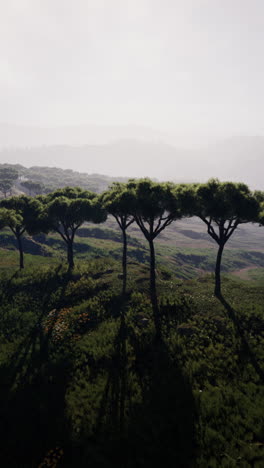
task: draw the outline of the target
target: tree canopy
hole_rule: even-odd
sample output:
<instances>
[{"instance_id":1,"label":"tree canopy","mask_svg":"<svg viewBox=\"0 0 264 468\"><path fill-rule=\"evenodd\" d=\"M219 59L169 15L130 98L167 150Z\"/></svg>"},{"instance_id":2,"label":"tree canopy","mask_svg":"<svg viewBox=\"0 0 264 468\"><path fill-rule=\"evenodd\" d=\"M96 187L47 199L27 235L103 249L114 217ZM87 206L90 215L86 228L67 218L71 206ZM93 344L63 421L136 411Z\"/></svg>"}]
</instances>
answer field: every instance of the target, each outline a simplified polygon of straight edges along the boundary
<instances>
[{"instance_id":1,"label":"tree canopy","mask_svg":"<svg viewBox=\"0 0 264 468\"><path fill-rule=\"evenodd\" d=\"M7 166L4 166L0 167L0 190L4 195L5 199L6 197L8 192L11 190L15 180L18 178L18 171L15 169L11 167Z\"/></svg>"},{"instance_id":2,"label":"tree canopy","mask_svg":"<svg viewBox=\"0 0 264 468\"><path fill-rule=\"evenodd\" d=\"M261 225L264 225L264 201L261 203L260 204L259 220L259 221Z\"/></svg>"},{"instance_id":3,"label":"tree canopy","mask_svg":"<svg viewBox=\"0 0 264 468\"><path fill-rule=\"evenodd\" d=\"M134 217L137 223L147 240L156 238L160 233L163 230L175 220L181 217L180 207L174 195L173 190L176 187L171 183L161 183L155 182L146 178L145 179L133 180L134 179L129 180L127 186L129 193L128 195L129 199L130 212Z\"/></svg>"},{"instance_id":4,"label":"tree canopy","mask_svg":"<svg viewBox=\"0 0 264 468\"><path fill-rule=\"evenodd\" d=\"M39 230L37 220L40 215L42 208L40 201L35 198L29 197L25 195L16 196L5 199L0 202L0 208L4 208L12 213L16 212L15 213L20 216L16 219L21 220L15 227L16 232L19 232L21 236L26 230L30 234L34 234L40 231ZM10 227L13 231L14 227L10 225Z\"/></svg>"},{"instance_id":5,"label":"tree canopy","mask_svg":"<svg viewBox=\"0 0 264 468\"><path fill-rule=\"evenodd\" d=\"M38 233L41 229L38 220L42 210L41 202L36 199L24 195L20 196L12 197L2 200L0 204L0 208L4 210L5 215L3 219L5 220L5 225L9 227L17 239L19 252L20 252L20 268L24 268L23 248L21 238L26 230L30 235Z\"/></svg>"},{"instance_id":6,"label":"tree canopy","mask_svg":"<svg viewBox=\"0 0 264 468\"><path fill-rule=\"evenodd\" d=\"M150 252L150 291L157 336L158 339L161 334L161 330L157 297L156 286L156 277L155 258L154 239L168 226L176 219L181 218L181 213L180 206L174 192L175 186L170 183L158 183L146 178L137 180L132 179L127 182L129 213L133 216L135 220L149 244Z\"/></svg>"},{"instance_id":7,"label":"tree canopy","mask_svg":"<svg viewBox=\"0 0 264 468\"><path fill-rule=\"evenodd\" d=\"M73 243L75 234L78 228L85 222L91 221L98 224L106 220L106 212L102 209L96 194L79 188L74 188L66 187L65 189L61 189L49 194L45 197L41 197L42 202L45 204L45 213L44 228L46 232L53 231L58 232L67 245L68 251L68 262L70 267L74 267L73 254Z\"/></svg>"},{"instance_id":8,"label":"tree canopy","mask_svg":"<svg viewBox=\"0 0 264 468\"><path fill-rule=\"evenodd\" d=\"M249 190L248 186L242 183L222 182L216 179L211 179L206 183L196 185L193 200L193 214L198 216L206 224L208 233L219 246L216 264L215 277L215 294L220 296L221 290L220 271L222 254L225 245L240 223L257 222L259 214L259 203L253 193Z\"/></svg>"},{"instance_id":9,"label":"tree canopy","mask_svg":"<svg viewBox=\"0 0 264 468\"><path fill-rule=\"evenodd\" d=\"M21 182L21 184L20 185L28 190L30 196L33 194L37 195L45 192L45 188L43 184L38 182L36 182L29 180L28 180Z\"/></svg>"},{"instance_id":10,"label":"tree canopy","mask_svg":"<svg viewBox=\"0 0 264 468\"><path fill-rule=\"evenodd\" d=\"M131 196L126 183L121 183L117 182L111 185L109 190L103 193L100 198L101 201L106 210L114 217L118 225L122 231L123 239L123 255L122 259L123 273L123 287L122 289L124 295L126 291L127 273L127 238L126 231L129 226L134 222L134 216L130 213L131 201Z\"/></svg>"},{"instance_id":11,"label":"tree canopy","mask_svg":"<svg viewBox=\"0 0 264 468\"><path fill-rule=\"evenodd\" d=\"M2 229L7 226L9 227L11 226L14 228L18 225L23 223L23 219L21 215L20 215L14 210L4 208L0 208L0 229Z\"/></svg>"}]
</instances>

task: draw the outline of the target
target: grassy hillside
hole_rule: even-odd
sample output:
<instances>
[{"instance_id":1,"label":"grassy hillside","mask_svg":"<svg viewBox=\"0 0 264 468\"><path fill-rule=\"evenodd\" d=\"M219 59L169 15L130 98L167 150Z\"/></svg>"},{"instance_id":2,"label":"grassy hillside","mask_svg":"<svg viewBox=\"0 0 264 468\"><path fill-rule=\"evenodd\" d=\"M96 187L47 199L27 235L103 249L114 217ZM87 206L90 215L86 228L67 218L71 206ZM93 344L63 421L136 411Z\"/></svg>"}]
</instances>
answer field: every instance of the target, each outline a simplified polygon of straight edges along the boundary
<instances>
[{"instance_id":1,"label":"grassy hillside","mask_svg":"<svg viewBox=\"0 0 264 468\"><path fill-rule=\"evenodd\" d=\"M125 468L162 466L188 468L262 468L264 464L264 267L263 228L248 225L238 229L224 251L222 266L223 295L219 300L213 296L216 246L208 237L203 223L194 218L183 220L171 225L156 241L158 303L163 338L157 342L149 290L149 247L134 223L128 229L128 268L127 295L121 295L122 285L121 265L122 237L113 218L109 217L103 225L85 224L76 235L74 248L76 264L74 269L68 270L65 244L58 234L24 236L25 270L18 271L18 254L14 237L7 228L0 232L0 436L3 448L0 454L0 463L2 467L105 468L118 467Z\"/></svg>"},{"instance_id":2,"label":"grassy hillside","mask_svg":"<svg viewBox=\"0 0 264 468\"><path fill-rule=\"evenodd\" d=\"M75 187L76 186L99 193L107 189L110 184L114 181L126 181L126 178L119 177L115 178L99 174L89 174L68 169L64 169L53 167L37 166L33 166L29 168L25 167L20 164L0 164L0 169L2 168L9 167L14 169L18 172L19 178L15 182L11 192L14 194L24 193L28 194L28 190L22 185L23 181L28 180L41 184L43 193L52 191L58 188L69 186Z\"/></svg>"},{"instance_id":3,"label":"grassy hillside","mask_svg":"<svg viewBox=\"0 0 264 468\"><path fill-rule=\"evenodd\" d=\"M79 261L72 272L58 262L52 266L43 264L30 267L21 272L10 266L1 276L0 285L1 310L0 349L1 397L0 412L0 434L3 446L0 457L2 466L111 467L151 467L156 463L168 466L193 467L262 467L264 460L264 374L264 336L263 303L264 283L243 282L225 277L223 287L225 303L213 298L213 281L210 274L193 280L179 280L164 271L158 277L159 300L162 320L162 342L157 344L154 340L154 328L151 305L148 294L148 268L135 262L130 263L129 291L125 299L121 298L120 265L116 260L105 257Z\"/></svg>"},{"instance_id":4,"label":"grassy hillside","mask_svg":"<svg viewBox=\"0 0 264 468\"><path fill-rule=\"evenodd\" d=\"M212 272L214 268L216 245L206 231L206 227L200 219L194 217L180 220L168 227L157 239L156 245L158 265L170 269L174 275L180 278L189 278L196 277L207 272ZM223 272L231 274L242 279L255 279L263 277L264 257L264 228L257 225L247 224L240 225L226 245L223 261ZM43 184L43 190L48 190L69 185L82 187L97 192L102 192L115 180L120 180L96 174L91 175L57 168L37 167L26 168L20 165L9 165L18 171L19 177L13 189L14 193L28 192L20 183L26 179ZM121 245L121 236L115 220L109 216L106 223L98 227L87 225L77 233L75 248L77 258L87 259L102 256L120 259ZM24 240L24 246L27 254L49 256L51 264L57 260L61 261L65 256L63 243L57 235L41 236ZM139 261L145 265L148 261L148 249L145 241L135 223L129 227L129 261ZM1 232L0 241L0 249L8 249L8 252L0 251L0 268L8 266L7 258L14 262L14 255L9 251L15 247L15 241L7 231ZM30 264L35 262L50 263L47 259L28 257Z\"/></svg>"},{"instance_id":5,"label":"grassy hillside","mask_svg":"<svg viewBox=\"0 0 264 468\"><path fill-rule=\"evenodd\" d=\"M203 226L195 220L186 220L175 223L175 227L169 229L157 239L156 244L157 263L158 271L166 269L173 275L179 278L194 278L206 273L214 271L216 251L216 245L203 230ZM264 259L264 251L262 244L263 229L256 227L250 229L243 229L233 236L237 239L228 243L224 253L222 266L223 274L227 273L243 279L257 279L263 277ZM116 226L116 222L110 218L105 224L96 227L88 224L76 232L75 253L77 259L88 260L92 258L103 257L116 259L121 261L122 249L122 239L120 231ZM30 265L39 263L52 264L59 262L66 261L65 245L59 235L53 234L45 235L41 234L33 237L26 236L23 240L24 249L26 253L26 263ZM129 242L128 255L129 262L138 262L144 265L148 265L149 259L148 245L134 224L129 229L128 244ZM16 241L9 229L1 230L0 243L0 270L16 264ZM190 229L183 229L186 225Z\"/></svg>"}]
</instances>

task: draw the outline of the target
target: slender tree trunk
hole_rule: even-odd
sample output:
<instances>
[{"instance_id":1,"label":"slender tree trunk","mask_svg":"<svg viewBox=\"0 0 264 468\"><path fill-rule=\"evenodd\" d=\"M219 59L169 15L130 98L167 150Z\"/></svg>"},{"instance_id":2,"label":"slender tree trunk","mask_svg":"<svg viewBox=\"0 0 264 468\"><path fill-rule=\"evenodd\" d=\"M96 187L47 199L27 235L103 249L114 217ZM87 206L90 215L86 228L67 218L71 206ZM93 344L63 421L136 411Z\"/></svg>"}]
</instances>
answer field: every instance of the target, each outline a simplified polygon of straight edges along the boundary
<instances>
[{"instance_id":1,"label":"slender tree trunk","mask_svg":"<svg viewBox=\"0 0 264 468\"><path fill-rule=\"evenodd\" d=\"M21 236L17 235L17 239L19 254L19 261L20 269L23 269L24 267L24 257L22 244L22 240Z\"/></svg>"},{"instance_id":2,"label":"slender tree trunk","mask_svg":"<svg viewBox=\"0 0 264 468\"><path fill-rule=\"evenodd\" d=\"M122 229L123 239L123 255L122 259L123 275L123 284L122 293L124 296L126 292L127 278L127 240L126 229Z\"/></svg>"},{"instance_id":3,"label":"slender tree trunk","mask_svg":"<svg viewBox=\"0 0 264 468\"><path fill-rule=\"evenodd\" d=\"M220 297L221 295L221 264L222 256L224 248L224 243L220 243L219 245L216 262L215 269L215 288L214 293L216 297Z\"/></svg>"},{"instance_id":4,"label":"slender tree trunk","mask_svg":"<svg viewBox=\"0 0 264 468\"><path fill-rule=\"evenodd\" d=\"M69 268L73 268L74 267L73 250L73 242L72 240L68 240L67 245L67 253Z\"/></svg>"},{"instance_id":5,"label":"slender tree trunk","mask_svg":"<svg viewBox=\"0 0 264 468\"><path fill-rule=\"evenodd\" d=\"M153 311L155 327L156 329L156 337L157 339L161 339L161 327L159 311L157 296L156 285L156 278L155 257L155 252L153 239L149 239L150 255L150 292Z\"/></svg>"}]
</instances>

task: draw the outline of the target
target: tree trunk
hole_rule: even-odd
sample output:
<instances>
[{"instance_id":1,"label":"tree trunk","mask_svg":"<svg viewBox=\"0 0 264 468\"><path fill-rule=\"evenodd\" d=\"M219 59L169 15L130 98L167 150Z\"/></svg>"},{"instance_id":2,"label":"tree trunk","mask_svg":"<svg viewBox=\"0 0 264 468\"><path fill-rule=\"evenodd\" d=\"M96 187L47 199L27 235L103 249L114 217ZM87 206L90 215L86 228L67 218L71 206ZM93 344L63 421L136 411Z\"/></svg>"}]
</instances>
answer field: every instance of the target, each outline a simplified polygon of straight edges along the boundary
<instances>
[{"instance_id":1,"label":"tree trunk","mask_svg":"<svg viewBox=\"0 0 264 468\"><path fill-rule=\"evenodd\" d=\"M73 252L73 242L72 240L68 240L67 245L68 250L67 252L68 262L69 268L73 268L74 267Z\"/></svg>"},{"instance_id":2,"label":"tree trunk","mask_svg":"<svg viewBox=\"0 0 264 468\"><path fill-rule=\"evenodd\" d=\"M122 293L124 296L126 292L127 276L127 239L126 230L124 229L122 229L123 239L123 255L122 259L123 275L123 284Z\"/></svg>"},{"instance_id":3,"label":"tree trunk","mask_svg":"<svg viewBox=\"0 0 264 468\"><path fill-rule=\"evenodd\" d=\"M224 243L220 243L217 255L216 263L215 268L215 287L214 294L216 297L220 297L221 295L221 263L222 255L224 248Z\"/></svg>"},{"instance_id":4,"label":"tree trunk","mask_svg":"<svg viewBox=\"0 0 264 468\"><path fill-rule=\"evenodd\" d=\"M155 258L155 252L153 239L149 239L150 253L150 292L153 311L155 327L156 329L156 337L157 339L161 339L161 327L158 304L156 286L156 279Z\"/></svg>"},{"instance_id":5,"label":"tree trunk","mask_svg":"<svg viewBox=\"0 0 264 468\"><path fill-rule=\"evenodd\" d=\"M20 262L19 260L20 269L23 269L24 267L24 257L22 244L22 240L21 236L17 235L17 240L19 252Z\"/></svg>"}]
</instances>

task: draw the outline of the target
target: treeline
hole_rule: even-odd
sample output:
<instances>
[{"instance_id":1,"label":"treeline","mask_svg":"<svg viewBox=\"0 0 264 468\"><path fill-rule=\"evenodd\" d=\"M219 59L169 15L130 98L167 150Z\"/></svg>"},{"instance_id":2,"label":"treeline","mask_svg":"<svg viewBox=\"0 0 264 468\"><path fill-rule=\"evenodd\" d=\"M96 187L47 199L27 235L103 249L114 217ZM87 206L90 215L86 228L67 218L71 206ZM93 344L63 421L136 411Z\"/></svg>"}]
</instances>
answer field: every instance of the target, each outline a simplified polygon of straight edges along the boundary
<instances>
[{"instance_id":1,"label":"treeline","mask_svg":"<svg viewBox=\"0 0 264 468\"><path fill-rule=\"evenodd\" d=\"M149 244L150 258L150 293L157 336L159 336L161 331L156 285L155 250L155 239L170 224L184 217L198 216L204 223L208 234L216 243L218 247L215 268L215 293L216 297L221 297L221 261L224 248L227 242L240 224L249 222L264 225L264 192L251 192L244 183L221 182L216 179L212 179L202 184L186 184L160 183L147 179L132 179L125 183L116 182L106 191L99 195L93 192L78 188L68 187L56 190L49 194L32 197L24 195L6 198L0 202L0 228L9 227L16 238L20 257L19 267L24 269L24 264L22 238L25 233L32 235L42 233L57 232L66 244L68 265L71 270L74 266L74 240L77 230L86 222L101 223L106 221L108 213L114 217L122 233L123 239L123 248L122 265L123 273L122 294L126 295L127 273L127 229L134 221L138 226Z\"/></svg>"},{"instance_id":2,"label":"treeline","mask_svg":"<svg viewBox=\"0 0 264 468\"><path fill-rule=\"evenodd\" d=\"M80 187L86 190L90 190L99 193L107 189L111 183L116 180L122 182L126 182L128 178L119 178L115 179L109 176L97 174L90 174L82 173L68 169L64 169L53 167L43 167L35 166L27 168L19 164L0 164L0 197L5 198L18 192L22 192L33 197L40 194L47 194L60 188L69 186L74 187Z\"/></svg>"}]
</instances>

